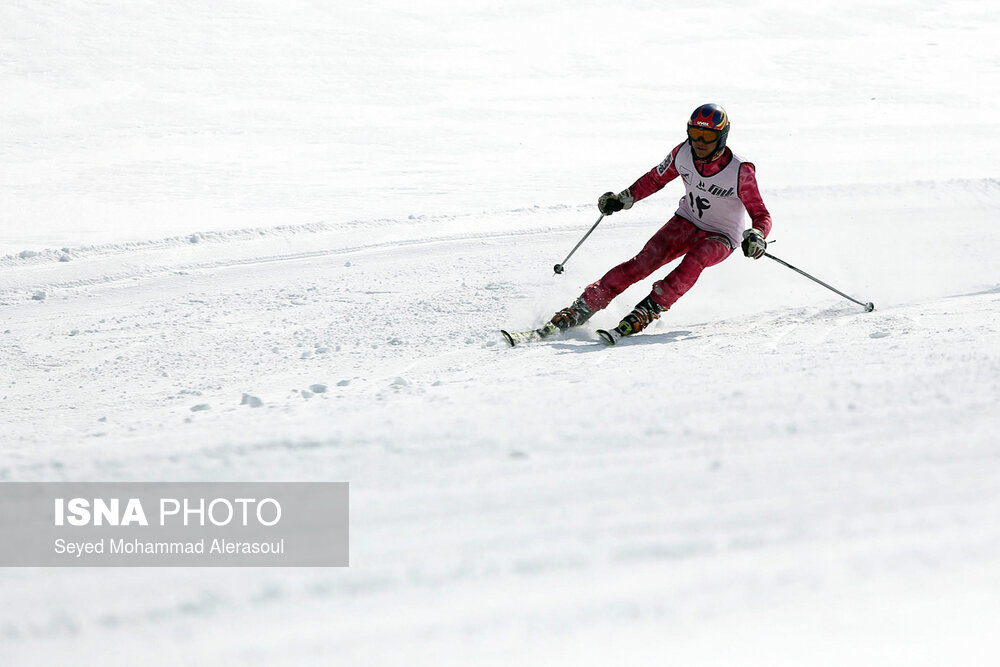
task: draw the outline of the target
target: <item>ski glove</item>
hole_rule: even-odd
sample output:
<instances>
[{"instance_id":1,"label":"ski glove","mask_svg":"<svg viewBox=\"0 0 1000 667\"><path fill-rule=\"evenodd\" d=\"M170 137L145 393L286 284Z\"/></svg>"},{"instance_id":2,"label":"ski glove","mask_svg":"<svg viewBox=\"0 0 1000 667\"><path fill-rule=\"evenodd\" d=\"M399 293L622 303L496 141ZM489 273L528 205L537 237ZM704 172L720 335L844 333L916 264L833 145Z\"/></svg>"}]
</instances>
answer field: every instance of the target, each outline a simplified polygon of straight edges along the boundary
<instances>
[{"instance_id":1,"label":"ski glove","mask_svg":"<svg viewBox=\"0 0 1000 667\"><path fill-rule=\"evenodd\" d=\"M763 256L767 246L767 244L762 233L757 228L751 228L743 231L743 240L741 246L744 255L749 258L758 259Z\"/></svg>"},{"instance_id":2,"label":"ski glove","mask_svg":"<svg viewBox=\"0 0 1000 667\"><path fill-rule=\"evenodd\" d=\"M607 192L599 197L598 204L598 208L603 215L610 215L618 211L631 208L635 200L628 189L627 189L616 195L612 192Z\"/></svg>"}]
</instances>

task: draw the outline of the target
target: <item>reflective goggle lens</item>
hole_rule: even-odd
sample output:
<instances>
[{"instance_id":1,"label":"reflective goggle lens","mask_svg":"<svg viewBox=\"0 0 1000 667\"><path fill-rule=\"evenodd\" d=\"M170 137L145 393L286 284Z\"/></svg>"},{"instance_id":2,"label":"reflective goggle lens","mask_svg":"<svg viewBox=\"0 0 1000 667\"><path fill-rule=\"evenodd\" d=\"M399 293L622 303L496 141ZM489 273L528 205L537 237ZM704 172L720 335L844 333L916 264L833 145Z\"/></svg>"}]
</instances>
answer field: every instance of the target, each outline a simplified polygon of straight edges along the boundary
<instances>
[{"instance_id":1,"label":"reflective goggle lens","mask_svg":"<svg viewBox=\"0 0 1000 667\"><path fill-rule=\"evenodd\" d=\"M687 132L689 139L694 140L700 140L706 143L712 143L718 140L719 136L718 132L714 130L694 127L688 127Z\"/></svg>"}]
</instances>

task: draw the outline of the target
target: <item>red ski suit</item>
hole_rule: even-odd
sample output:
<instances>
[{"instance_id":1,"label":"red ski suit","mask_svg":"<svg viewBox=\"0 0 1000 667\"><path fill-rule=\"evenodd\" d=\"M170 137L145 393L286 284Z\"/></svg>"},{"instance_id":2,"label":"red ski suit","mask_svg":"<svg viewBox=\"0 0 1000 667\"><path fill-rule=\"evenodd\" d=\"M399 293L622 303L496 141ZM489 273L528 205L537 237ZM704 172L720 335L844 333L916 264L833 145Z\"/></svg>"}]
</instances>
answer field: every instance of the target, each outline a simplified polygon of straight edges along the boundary
<instances>
[{"instance_id":1,"label":"red ski suit","mask_svg":"<svg viewBox=\"0 0 1000 667\"><path fill-rule=\"evenodd\" d=\"M666 310L694 285L703 270L726 259L735 249L731 240L722 234L701 229L695 223L675 214L664 226L649 239L641 251L633 258L613 268L599 280L586 288L583 296L588 306L596 311L602 309L627 288L680 256L684 256L680 264L663 279L654 283L651 297ZM750 217L752 226L760 231L766 238L771 228L771 219L759 193L753 163L743 162L739 169L737 195ZM636 202L661 190L665 185L679 176L675 163L679 150L692 150L686 141L673 149L667 168L661 172L662 166L655 167L636 181L628 190ZM704 178L720 173L733 159L733 152L727 147L718 159L705 163L694 162L698 171Z\"/></svg>"}]
</instances>

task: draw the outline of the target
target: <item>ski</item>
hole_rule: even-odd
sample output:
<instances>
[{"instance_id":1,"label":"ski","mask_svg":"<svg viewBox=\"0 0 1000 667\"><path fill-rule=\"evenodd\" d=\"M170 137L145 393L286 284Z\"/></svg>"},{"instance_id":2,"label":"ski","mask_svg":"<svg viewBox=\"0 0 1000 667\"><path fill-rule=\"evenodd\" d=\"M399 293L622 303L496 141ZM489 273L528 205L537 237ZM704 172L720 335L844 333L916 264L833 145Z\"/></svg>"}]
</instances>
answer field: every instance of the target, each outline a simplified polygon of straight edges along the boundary
<instances>
[{"instance_id":1,"label":"ski","mask_svg":"<svg viewBox=\"0 0 1000 667\"><path fill-rule=\"evenodd\" d=\"M540 341L560 331L551 321L539 328L520 331L512 331L500 330L508 344L512 347L521 344Z\"/></svg>"},{"instance_id":2,"label":"ski","mask_svg":"<svg viewBox=\"0 0 1000 667\"><path fill-rule=\"evenodd\" d=\"M617 328L607 330L601 329L597 330L598 334L605 343L609 345L616 345L618 341L625 337Z\"/></svg>"}]
</instances>

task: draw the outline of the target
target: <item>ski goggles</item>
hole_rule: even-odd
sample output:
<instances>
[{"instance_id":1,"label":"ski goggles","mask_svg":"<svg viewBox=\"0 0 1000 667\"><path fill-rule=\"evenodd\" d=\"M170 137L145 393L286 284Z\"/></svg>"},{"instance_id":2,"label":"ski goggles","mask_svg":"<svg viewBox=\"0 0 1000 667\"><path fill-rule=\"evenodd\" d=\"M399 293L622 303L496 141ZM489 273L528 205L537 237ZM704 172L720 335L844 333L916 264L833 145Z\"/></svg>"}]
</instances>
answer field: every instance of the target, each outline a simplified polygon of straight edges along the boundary
<instances>
[{"instance_id":1,"label":"ski goggles","mask_svg":"<svg viewBox=\"0 0 1000 667\"><path fill-rule=\"evenodd\" d=\"M689 126L687 129L687 135L690 140L699 140L705 143L711 143L716 142L719 138L719 132L715 130Z\"/></svg>"}]
</instances>

